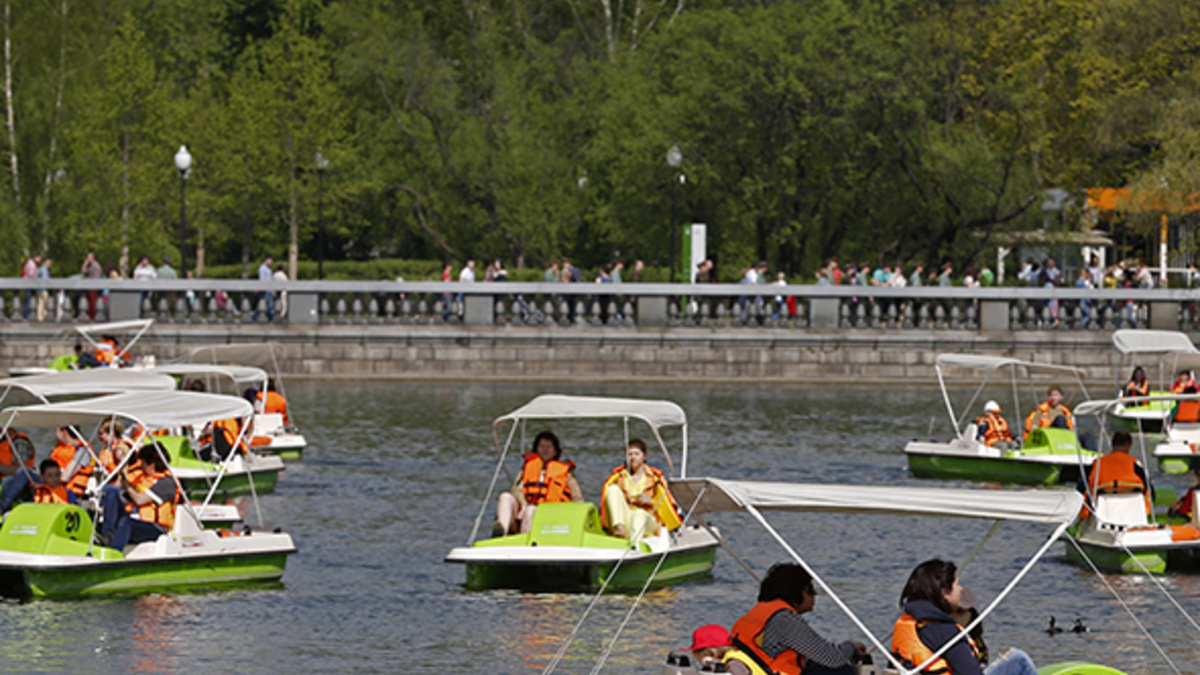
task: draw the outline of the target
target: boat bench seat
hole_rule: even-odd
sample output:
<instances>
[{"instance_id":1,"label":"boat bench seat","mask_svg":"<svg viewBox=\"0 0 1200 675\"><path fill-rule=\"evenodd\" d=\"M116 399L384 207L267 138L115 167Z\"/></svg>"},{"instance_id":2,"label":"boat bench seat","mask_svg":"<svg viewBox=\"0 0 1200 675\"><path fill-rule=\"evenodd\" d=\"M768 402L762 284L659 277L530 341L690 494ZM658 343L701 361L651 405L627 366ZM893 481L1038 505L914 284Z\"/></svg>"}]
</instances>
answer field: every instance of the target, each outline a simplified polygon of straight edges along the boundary
<instances>
[{"instance_id":1,"label":"boat bench seat","mask_svg":"<svg viewBox=\"0 0 1200 675\"><path fill-rule=\"evenodd\" d=\"M1126 526L1137 526L1149 524L1146 509L1145 495L1139 491L1134 493L1108 494L1097 495L1096 516L1103 522Z\"/></svg>"}]
</instances>

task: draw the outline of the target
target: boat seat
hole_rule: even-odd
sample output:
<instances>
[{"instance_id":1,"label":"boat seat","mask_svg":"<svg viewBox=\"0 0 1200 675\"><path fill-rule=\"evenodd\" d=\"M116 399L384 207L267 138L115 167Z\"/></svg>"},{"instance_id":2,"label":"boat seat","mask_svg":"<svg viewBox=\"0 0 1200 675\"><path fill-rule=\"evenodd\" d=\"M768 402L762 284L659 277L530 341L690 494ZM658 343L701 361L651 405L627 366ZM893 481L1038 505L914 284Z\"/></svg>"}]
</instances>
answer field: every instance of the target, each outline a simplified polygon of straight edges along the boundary
<instances>
[{"instance_id":1,"label":"boat seat","mask_svg":"<svg viewBox=\"0 0 1200 675\"><path fill-rule=\"evenodd\" d=\"M253 424L253 435L266 436L281 434L284 430L283 416L279 413L263 413L254 415Z\"/></svg>"},{"instance_id":2,"label":"boat seat","mask_svg":"<svg viewBox=\"0 0 1200 675\"><path fill-rule=\"evenodd\" d=\"M1109 494L1097 495L1096 516L1103 522L1126 526L1137 526L1149 524L1146 509L1145 494L1138 492L1133 493Z\"/></svg>"}]
</instances>

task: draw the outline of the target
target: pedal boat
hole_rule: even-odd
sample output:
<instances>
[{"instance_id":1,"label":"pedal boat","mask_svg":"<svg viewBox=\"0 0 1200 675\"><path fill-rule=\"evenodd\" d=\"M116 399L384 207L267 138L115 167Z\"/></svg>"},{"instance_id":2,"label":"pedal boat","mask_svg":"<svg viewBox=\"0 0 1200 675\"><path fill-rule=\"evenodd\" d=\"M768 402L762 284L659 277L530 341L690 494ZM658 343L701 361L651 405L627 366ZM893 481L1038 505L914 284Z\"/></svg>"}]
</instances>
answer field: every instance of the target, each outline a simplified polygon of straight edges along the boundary
<instances>
[{"instance_id":1,"label":"pedal boat","mask_svg":"<svg viewBox=\"0 0 1200 675\"><path fill-rule=\"evenodd\" d=\"M260 367L232 365L216 365L183 362L165 364L147 368L147 372L164 374L180 380L181 389L185 389L193 382L202 382L207 392L240 396L248 388L265 390L268 380L268 373ZM305 437L293 428L284 424L282 413L261 413L256 407L247 441L248 446L260 455L275 456L287 460L302 460L303 450L307 444Z\"/></svg>"},{"instance_id":2,"label":"pedal boat","mask_svg":"<svg viewBox=\"0 0 1200 675\"><path fill-rule=\"evenodd\" d=\"M711 575L718 541L712 532L694 525L634 541L608 535L601 527L597 506L589 503L543 504L536 509L530 533L476 540L483 520L494 510L498 483L505 470L505 462L515 438L520 444L528 420L611 419L622 420L628 440L630 421L645 423L666 458L668 473L674 474L674 464L659 432L664 427L682 427L680 475L685 475L687 463L687 419L679 405L666 401L545 395L494 421L493 434L499 457L490 486L465 546L453 548L445 558L446 562L466 565L466 586L471 589L514 588L529 591L564 592L584 592L598 589L633 590L648 584L663 585ZM500 427L511 423L506 442L501 446Z\"/></svg>"},{"instance_id":3,"label":"pedal boat","mask_svg":"<svg viewBox=\"0 0 1200 675\"><path fill-rule=\"evenodd\" d=\"M287 559L296 550L290 535L258 529L224 530L204 529L199 515L219 488L220 476L199 509L186 502L177 507L175 526L155 541L130 545L121 551L101 546L95 537L96 523L85 509L75 505L20 504L9 513L0 526L0 595L21 598L72 598L107 595L129 595L150 592L183 592L279 581L284 573ZM2 427L43 428L84 425L115 418L138 423L145 429L168 428L236 417L247 417L253 412L249 403L239 398L190 392L131 392L96 399L10 408L0 411Z\"/></svg>"},{"instance_id":4,"label":"pedal boat","mask_svg":"<svg viewBox=\"0 0 1200 675\"><path fill-rule=\"evenodd\" d=\"M154 325L154 319L138 319L115 322L80 324L73 327L65 332L62 339L65 341L68 336L75 335L75 342L84 341L94 350L98 348L100 339L107 335L131 335L121 346L122 351L128 352ZM51 367L28 366L10 368L9 376L18 377L66 372ZM134 366L153 365L153 355L135 360Z\"/></svg>"},{"instance_id":5,"label":"pedal boat","mask_svg":"<svg viewBox=\"0 0 1200 675\"><path fill-rule=\"evenodd\" d=\"M1004 450L986 445L977 435L976 415L972 416L970 411L982 409L982 394L997 371L1006 370L1010 375L1012 412L1023 412L1019 394L1018 375L1024 374L1035 402L1040 401L1045 387L1065 377L1073 378L1079 391L1087 397L1081 370L1073 367L1036 363L1009 358L980 355L939 354L936 359L935 367L942 396L953 429L960 430L954 438L945 442L914 438L904 448L910 472L917 478L955 479L1033 485L1051 485L1059 483L1072 483L1078 479L1080 465L1088 466L1097 454L1081 448L1075 431L1055 428L1035 429L1019 448ZM982 375L982 380L960 416L956 413L948 391L944 371L949 369L967 370ZM1023 432L1024 417L1018 417L1010 427L1015 438L1019 438Z\"/></svg>"},{"instance_id":6,"label":"pedal boat","mask_svg":"<svg viewBox=\"0 0 1200 675\"><path fill-rule=\"evenodd\" d=\"M270 374L281 394L287 399L280 363L284 353L283 345L276 343L221 344L194 348L178 360L172 366L183 364L240 366L257 368ZM248 442L265 454L272 454L289 461L301 460L307 445L306 438L294 424L294 417L289 405L288 416L292 423L285 423L282 414L256 412L253 429L254 433Z\"/></svg>"},{"instance_id":7,"label":"pedal boat","mask_svg":"<svg viewBox=\"0 0 1200 675\"><path fill-rule=\"evenodd\" d=\"M1200 353L1187 335L1181 332L1157 330L1121 329L1112 334L1113 352L1113 368L1116 390L1119 396L1132 369L1138 365L1149 370L1146 365L1134 363L1139 356L1150 359L1157 365L1157 387L1149 393L1152 397L1170 394L1170 385L1179 369L1200 360ZM1172 410L1172 404L1164 400L1145 400L1137 405L1122 404L1113 410L1110 423L1113 428L1132 432L1159 433L1164 430L1164 425Z\"/></svg>"},{"instance_id":8,"label":"pedal boat","mask_svg":"<svg viewBox=\"0 0 1200 675\"><path fill-rule=\"evenodd\" d=\"M1147 513L1145 494L1140 491L1112 494L1088 494L1088 500L1094 506L1086 516L1081 518L1074 536L1087 556L1103 571L1116 574L1161 573L1167 571L1190 571L1200 567L1200 524L1194 507L1192 522L1174 522ZM1092 401L1077 407L1077 416L1098 416L1103 429L1109 415L1120 405L1119 401ZM1140 455L1143 466L1147 465L1145 437L1135 437L1133 452ZM1074 547L1068 547L1068 558L1079 565L1087 564L1081 552ZM1200 400L1200 394L1165 398ZM1173 489L1168 488L1163 491L1173 495Z\"/></svg>"},{"instance_id":9,"label":"pedal boat","mask_svg":"<svg viewBox=\"0 0 1200 675\"><path fill-rule=\"evenodd\" d=\"M1200 465L1200 421L1189 421L1179 420L1171 415L1178 403L1191 401L1200 404L1200 394L1187 394L1175 395L1165 394L1127 399L1123 399L1109 410L1110 419L1122 409L1122 405L1130 401L1147 405L1156 405L1165 410L1166 414L1162 421L1162 434L1154 447L1153 454L1159 471L1164 474L1181 474L1188 473L1193 465ZM1125 428L1124 426L1110 423L1114 428Z\"/></svg>"},{"instance_id":10,"label":"pedal boat","mask_svg":"<svg viewBox=\"0 0 1200 675\"><path fill-rule=\"evenodd\" d=\"M1083 502L1082 495L1071 491L997 489L993 490L757 482L709 478L681 479L673 487L681 509L699 519L714 513L742 513L758 523L782 548L789 559L808 570L821 596L828 596L857 628L875 663L852 665L855 675L909 675L923 670L987 617L1027 575L1070 526ZM959 635L917 668L906 668L891 653L888 635L876 635L839 595L837 591L800 553L767 519L765 514L777 512L813 514L879 514L906 518L947 517L990 520L996 523L974 550L982 548L1006 520L1046 525L1052 530L1036 551L986 607L982 607L978 619L962 629ZM1126 675L1121 671L1097 664L1074 661L1043 665L1037 671L1042 675ZM687 652L672 652L660 671L664 675L701 675ZM879 562L876 574L892 573L886 554ZM895 570L894 584L902 582L909 569ZM854 577L847 583L860 584L862 578ZM602 663L593 669L599 673Z\"/></svg>"}]
</instances>

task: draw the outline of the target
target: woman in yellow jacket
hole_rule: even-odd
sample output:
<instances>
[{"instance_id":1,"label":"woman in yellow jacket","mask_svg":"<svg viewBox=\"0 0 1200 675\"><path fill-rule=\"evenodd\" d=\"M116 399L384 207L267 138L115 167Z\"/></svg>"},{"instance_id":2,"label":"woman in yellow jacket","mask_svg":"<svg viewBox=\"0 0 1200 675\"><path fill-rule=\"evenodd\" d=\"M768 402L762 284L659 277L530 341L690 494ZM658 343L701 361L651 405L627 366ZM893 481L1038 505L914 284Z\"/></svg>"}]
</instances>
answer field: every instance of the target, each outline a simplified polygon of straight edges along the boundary
<instances>
[{"instance_id":1,"label":"woman in yellow jacket","mask_svg":"<svg viewBox=\"0 0 1200 675\"><path fill-rule=\"evenodd\" d=\"M626 454L626 463L614 469L602 488L601 513L601 522L605 529L615 536L632 539L656 535L661 527L665 527L668 531L676 529L682 524L677 507L661 471L646 464L647 447L644 441L636 438L629 441Z\"/></svg>"}]
</instances>

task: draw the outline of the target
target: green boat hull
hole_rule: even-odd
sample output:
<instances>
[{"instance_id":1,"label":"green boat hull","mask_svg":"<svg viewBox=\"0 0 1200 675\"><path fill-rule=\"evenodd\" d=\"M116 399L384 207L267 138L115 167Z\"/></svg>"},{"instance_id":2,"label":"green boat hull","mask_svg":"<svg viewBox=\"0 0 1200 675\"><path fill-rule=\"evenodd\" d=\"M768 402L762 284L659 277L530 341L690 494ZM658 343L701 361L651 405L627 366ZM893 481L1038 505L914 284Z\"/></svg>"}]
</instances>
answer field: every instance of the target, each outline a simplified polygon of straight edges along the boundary
<instances>
[{"instance_id":1,"label":"green boat hull","mask_svg":"<svg viewBox=\"0 0 1200 675\"><path fill-rule=\"evenodd\" d=\"M1195 459L1188 457L1179 456L1177 457L1158 457L1158 468L1161 473L1170 475L1185 474L1191 471L1191 466L1193 461L1200 462L1200 459Z\"/></svg>"},{"instance_id":2,"label":"green boat hull","mask_svg":"<svg viewBox=\"0 0 1200 675\"><path fill-rule=\"evenodd\" d=\"M629 551L618 566L616 556L601 560L577 560L569 562L524 557L466 561L466 586L473 590L508 588L534 592L592 592L605 585L611 590L639 590L650 580L655 587L711 575L718 543L710 538L698 542L686 531L682 531L665 557L652 553L648 543L640 542L637 551ZM544 550L548 547L608 551L620 555L629 550L630 541L604 533L595 505L588 503L554 503L541 505L535 513L529 533L479 540L471 548L476 550L503 549L509 551Z\"/></svg>"},{"instance_id":3,"label":"green boat hull","mask_svg":"<svg viewBox=\"0 0 1200 675\"><path fill-rule=\"evenodd\" d=\"M274 492L279 476L277 470L247 474L227 475L222 478L214 498L218 502L237 497L252 495L251 478L253 478L254 493L260 496ZM203 500L208 493L211 486L208 480L197 478L184 478L180 481L190 500Z\"/></svg>"},{"instance_id":4,"label":"green boat hull","mask_svg":"<svg viewBox=\"0 0 1200 675\"><path fill-rule=\"evenodd\" d=\"M1135 551L1132 555L1122 550L1093 546L1083 542L1079 542L1089 558L1101 572L1108 574L1144 574L1143 568L1151 573L1157 574L1165 572L1168 568L1168 555L1166 550L1157 550ZM1074 564L1090 569L1090 566L1074 545L1067 544L1067 559Z\"/></svg>"},{"instance_id":5,"label":"green boat hull","mask_svg":"<svg viewBox=\"0 0 1200 675\"><path fill-rule=\"evenodd\" d=\"M1074 661L1050 664L1037 668L1038 675L1127 675L1123 672L1104 665Z\"/></svg>"},{"instance_id":6,"label":"green boat hull","mask_svg":"<svg viewBox=\"0 0 1200 675\"><path fill-rule=\"evenodd\" d=\"M269 452L265 454L272 454L286 461L298 461L303 459L303 448L289 448L274 452Z\"/></svg>"},{"instance_id":7,"label":"green boat hull","mask_svg":"<svg viewBox=\"0 0 1200 675\"><path fill-rule=\"evenodd\" d=\"M646 584L659 560L659 556L650 556L640 560L623 562L614 576L614 564L594 565L508 565L468 564L466 587L472 590L482 590L503 588L534 592L595 592L608 581L607 589L617 591L638 591ZM669 555L654 576L653 587L710 577L715 560L715 548L704 550L692 550Z\"/></svg>"},{"instance_id":8,"label":"green boat hull","mask_svg":"<svg viewBox=\"0 0 1200 675\"><path fill-rule=\"evenodd\" d=\"M1004 458L972 457L914 453L907 453L910 472L917 478L956 479L978 481L990 481L1028 485L1054 485L1062 481L1062 472L1058 465L1013 460Z\"/></svg>"},{"instance_id":9,"label":"green boat hull","mask_svg":"<svg viewBox=\"0 0 1200 675\"><path fill-rule=\"evenodd\" d=\"M62 569L18 570L0 569L0 593L10 597L31 597L35 599L64 599L96 596L135 595L151 592L193 592L274 582L283 577L287 555L276 554L259 557L229 556L171 561L121 561Z\"/></svg>"}]
</instances>

